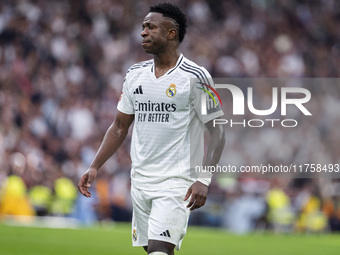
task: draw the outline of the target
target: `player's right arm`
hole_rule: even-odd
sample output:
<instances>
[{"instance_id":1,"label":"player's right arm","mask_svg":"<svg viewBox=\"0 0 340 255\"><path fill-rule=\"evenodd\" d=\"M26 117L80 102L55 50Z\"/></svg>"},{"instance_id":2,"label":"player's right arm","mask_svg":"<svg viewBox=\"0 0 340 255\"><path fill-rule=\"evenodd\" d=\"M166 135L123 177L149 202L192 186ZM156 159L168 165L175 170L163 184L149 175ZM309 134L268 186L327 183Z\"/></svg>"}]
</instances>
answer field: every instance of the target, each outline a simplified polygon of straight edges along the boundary
<instances>
[{"instance_id":1,"label":"player's right arm","mask_svg":"<svg viewBox=\"0 0 340 255\"><path fill-rule=\"evenodd\" d=\"M130 114L126 114L119 111L115 120L107 130L100 147L97 152L96 155L89 168L83 175L80 179L78 184L78 188L81 193L82 194L87 197L91 197L91 194L88 189L90 188L92 183L96 177L97 173L100 168L117 150L123 142L128 132L128 130L134 119L134 115Z\"/></svg>"}]
</instances>

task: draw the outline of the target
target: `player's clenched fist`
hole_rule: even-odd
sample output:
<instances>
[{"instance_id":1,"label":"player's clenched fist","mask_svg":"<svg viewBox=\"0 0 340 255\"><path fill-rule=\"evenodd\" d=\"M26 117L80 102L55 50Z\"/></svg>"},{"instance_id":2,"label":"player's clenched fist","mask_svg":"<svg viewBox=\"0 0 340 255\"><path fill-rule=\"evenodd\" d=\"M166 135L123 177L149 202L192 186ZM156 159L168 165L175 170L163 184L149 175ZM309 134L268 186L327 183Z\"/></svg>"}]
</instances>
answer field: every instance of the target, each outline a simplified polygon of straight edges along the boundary
<instances>
[{"instance_id":1,"label":"player's clenched fist","mask_svg":"<svg viewBox=\"0 0 340 255\"><path fill-rule=\"evenodd\" d=\"M81 193L82 194L87 197L91 197L91 194L88 189L90 188L92 183L96 177L97 175L97 169L93 168L89 168L83 175L80 179L78 184L78 188Z\"/></svg>"}]
</instances>

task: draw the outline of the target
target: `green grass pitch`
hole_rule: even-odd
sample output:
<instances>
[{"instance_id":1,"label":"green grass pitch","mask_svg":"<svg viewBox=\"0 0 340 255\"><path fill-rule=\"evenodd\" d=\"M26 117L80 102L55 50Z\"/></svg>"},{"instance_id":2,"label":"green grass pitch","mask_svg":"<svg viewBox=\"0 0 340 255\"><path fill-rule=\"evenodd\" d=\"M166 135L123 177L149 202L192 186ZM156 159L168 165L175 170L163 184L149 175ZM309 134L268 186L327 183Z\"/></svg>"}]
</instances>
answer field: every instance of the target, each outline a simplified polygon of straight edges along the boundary
<instances>
[{"instance_id":1,"label":"green grass pitch","mask_svg":"<svg viewBox=\"0 0 340 255\"><path fill-rule=\"evenodd\" d=\"M116 224L111 226L68 229L58 229L16 226L11 226L0 224L0 255L11 255L15 254L26 255L65 255L70 254L75 255L79 254L94 255L119 255L146 254L141 247L133 248L131 245L130 228L130 224ZM327 255L340 254L340 235L323 234L319 235L295 234L285 234L276 235L271 233L257 234L252 234L241 236L234 235L220 229L209 228L189 227L181 249L177 254L190 255L204 254L213 255L223 254L252 255L301 255L305 254L312 255Z\"/></svg>"}]
</instances>

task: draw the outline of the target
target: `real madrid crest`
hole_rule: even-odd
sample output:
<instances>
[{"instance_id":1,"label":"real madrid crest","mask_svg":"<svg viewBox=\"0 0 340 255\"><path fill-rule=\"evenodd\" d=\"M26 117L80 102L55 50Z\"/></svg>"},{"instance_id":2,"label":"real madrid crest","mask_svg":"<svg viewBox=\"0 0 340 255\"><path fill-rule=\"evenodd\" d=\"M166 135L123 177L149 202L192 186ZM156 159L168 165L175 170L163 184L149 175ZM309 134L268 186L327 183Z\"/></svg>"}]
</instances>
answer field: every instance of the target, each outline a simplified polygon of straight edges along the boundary
<instances>
[{"instance_id":1,"label":"real madrid crest","mask_svg":"<svg viewBox=\"0 0 340 255\"><path fill-rule=\"evenodd\" d=\"M136 241L137 241L137 234L135 229L133 229L133 240Z\"/></svg>"},{"instance_id":2,"label":"real madrid crest","mask_svg":"<svg viewBox=\"0 0 340 255\"><path fill-rule=\"evenodd\" d=\"M176 89L176 85L174 84L169 84L171 85L167 88L166 93L166 95L169 97L173 97L175 96L177 91Z\"/></svg>"}]
</instances>

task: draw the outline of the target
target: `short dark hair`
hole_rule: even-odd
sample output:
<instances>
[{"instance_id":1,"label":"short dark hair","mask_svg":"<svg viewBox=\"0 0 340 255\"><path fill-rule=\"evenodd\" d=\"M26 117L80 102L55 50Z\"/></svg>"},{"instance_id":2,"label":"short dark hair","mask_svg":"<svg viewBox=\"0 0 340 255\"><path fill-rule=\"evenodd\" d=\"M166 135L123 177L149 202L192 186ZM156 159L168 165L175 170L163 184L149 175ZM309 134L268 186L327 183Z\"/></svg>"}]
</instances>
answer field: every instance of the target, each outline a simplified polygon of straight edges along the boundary
<instances>
[{"instance_id":1,"label":"short dark hair","mask_svg":"<svg viewBox=\"0 0 340 255\"><path fill-rule=\"evenodd\" d=\"M161 3L150 7L150 12L155 12L163 14L164 17L167 17L173 19L177 23L179 27L178 30L178 34L179 42L182 42L186 33L187 25L187 20L186 16L181 10L178 6L170 3Z\"/></svg>"}]
</instances>

